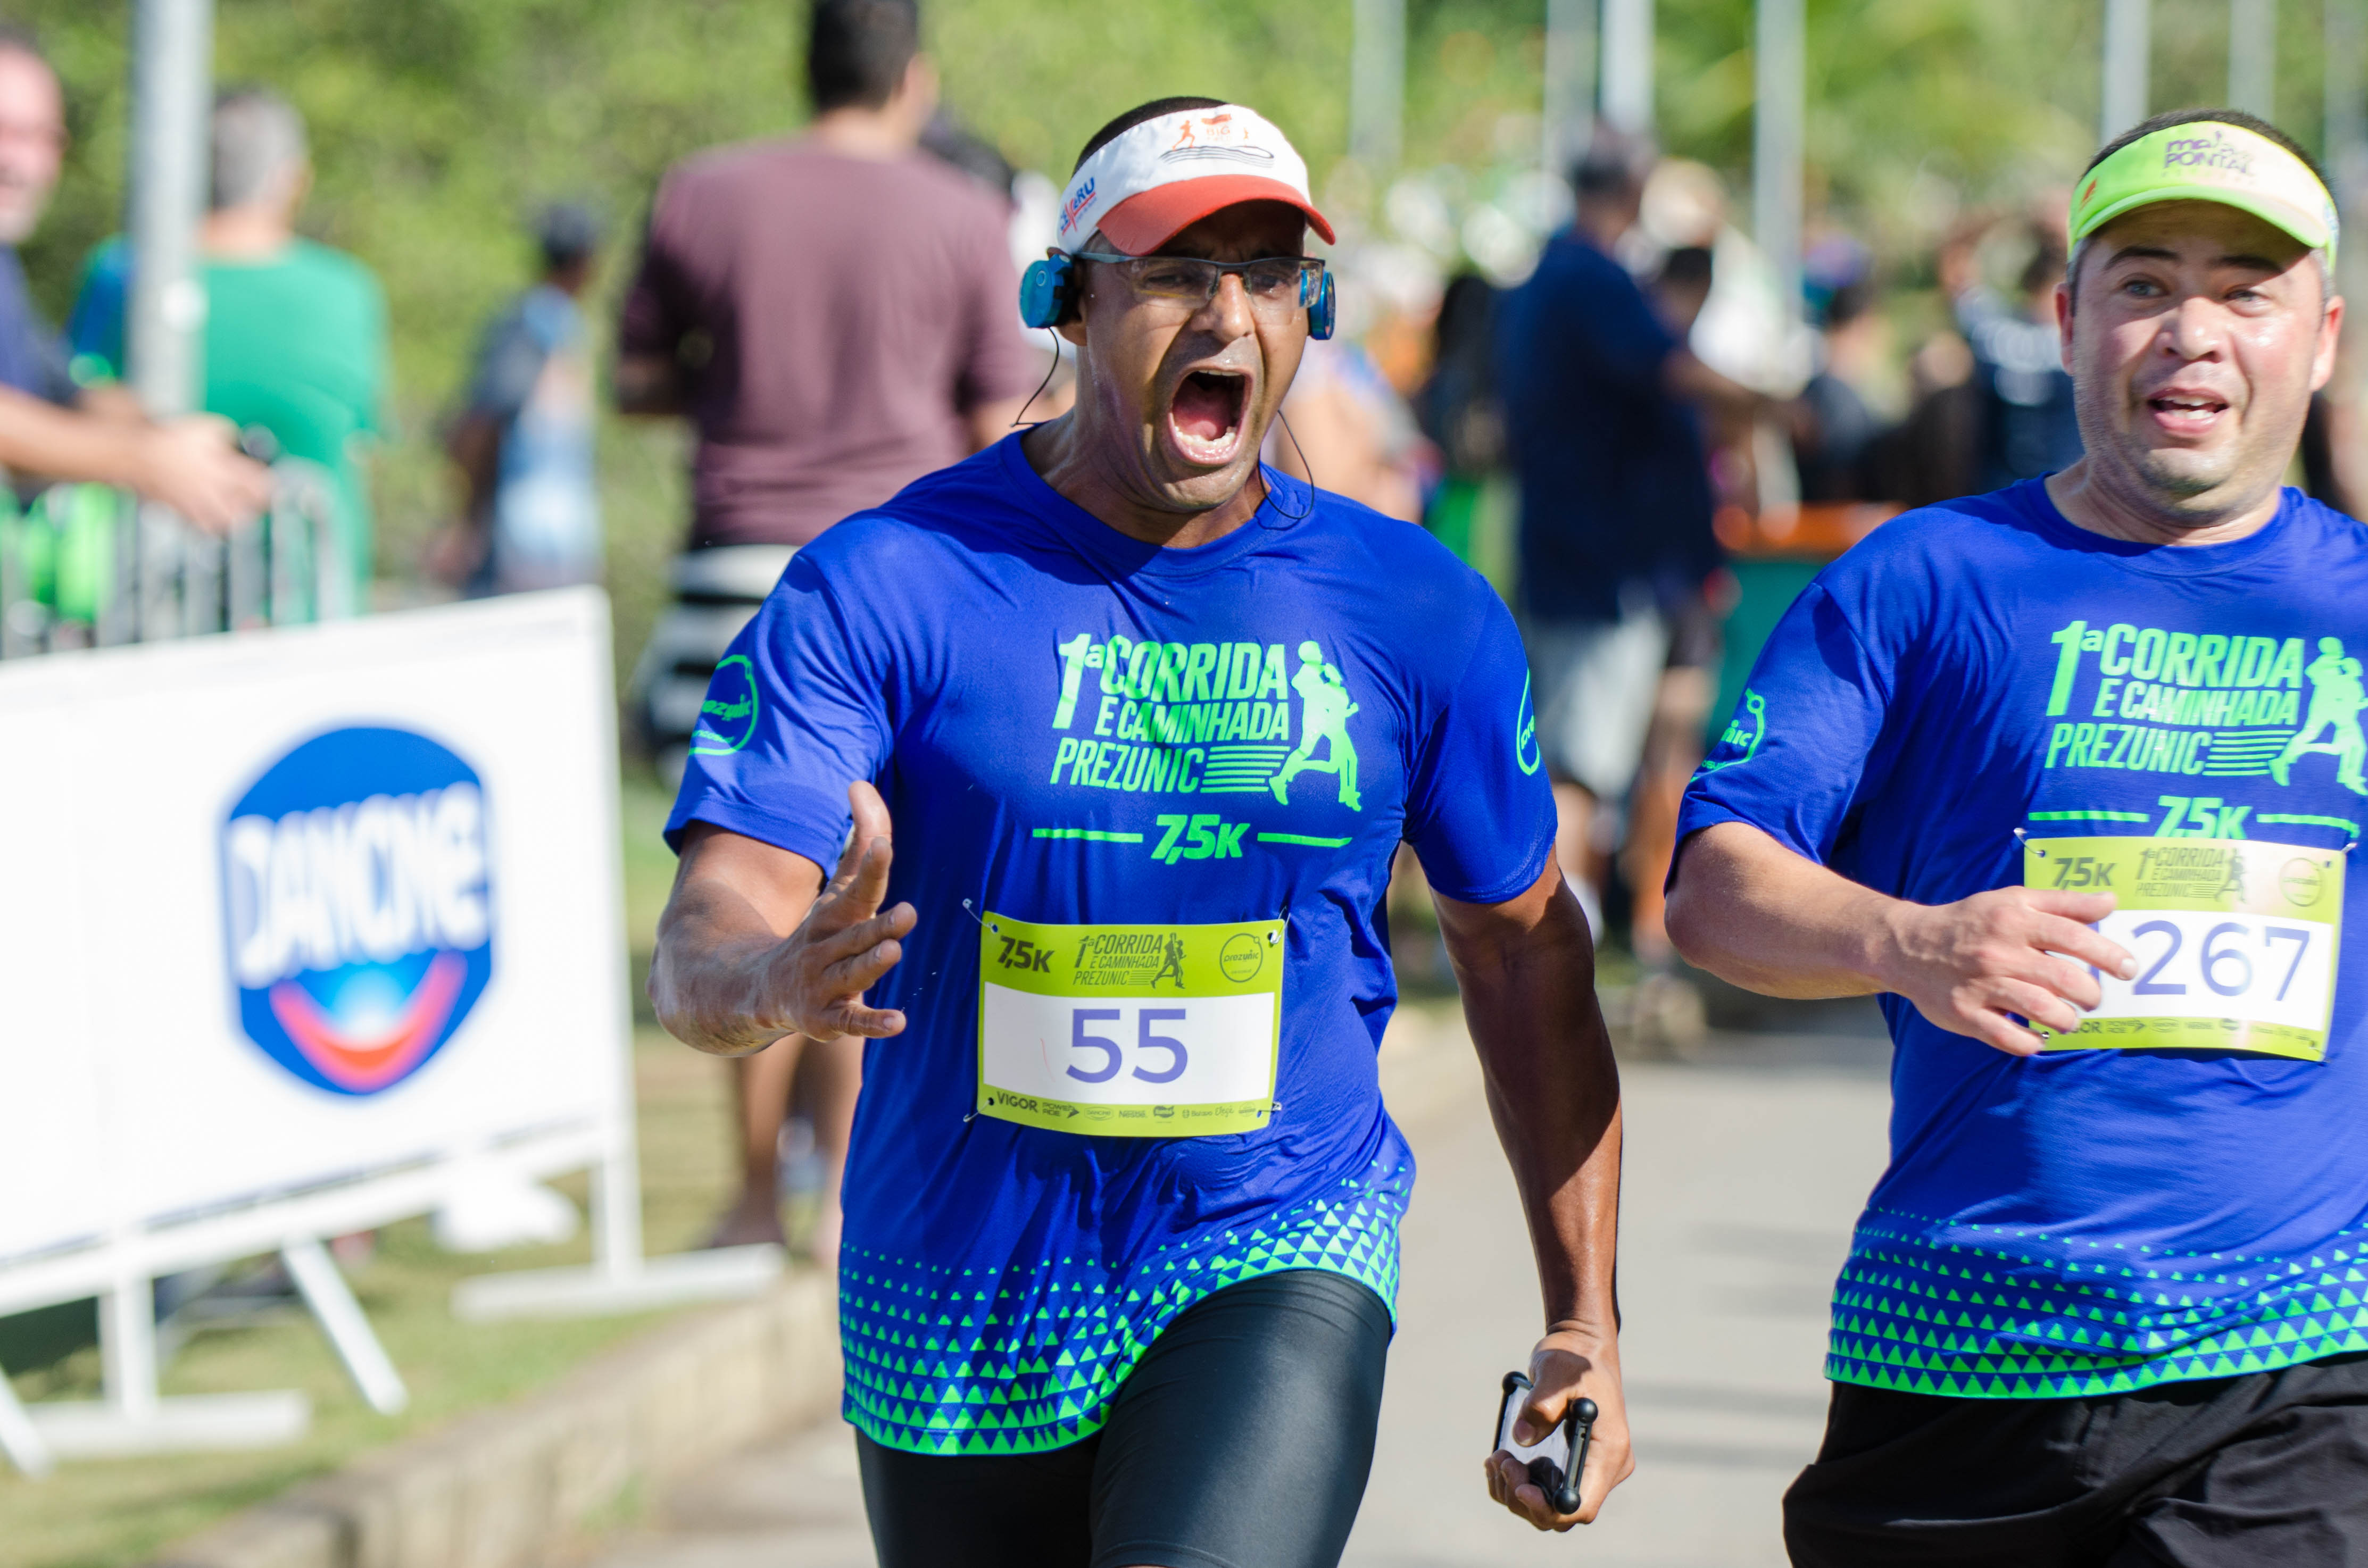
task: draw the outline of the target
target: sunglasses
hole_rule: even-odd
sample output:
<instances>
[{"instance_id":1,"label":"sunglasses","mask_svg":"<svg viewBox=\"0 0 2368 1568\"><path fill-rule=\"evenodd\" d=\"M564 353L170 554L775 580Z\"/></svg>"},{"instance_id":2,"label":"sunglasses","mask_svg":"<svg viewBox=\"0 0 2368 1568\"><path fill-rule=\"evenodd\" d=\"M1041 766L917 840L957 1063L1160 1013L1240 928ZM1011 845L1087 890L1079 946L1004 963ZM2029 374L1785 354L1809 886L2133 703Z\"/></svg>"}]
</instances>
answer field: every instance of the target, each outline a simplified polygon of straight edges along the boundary
<instances>
[{"instance_id":1,"label":"sunglasses","mask_svg":"<svg viewBox=\"0 0 2368 1568\"><path fill-rule=\"evenodd\" d=\"M1326 263L1321 259L1303 256L1261 258L1234 264L1201 258L1156 256L1137 257L1106 253L1077 252L1075 258L1110 266L1121 275L1138 298L1197 311L1213 300L1223 278L1229 273L1240 278L1255 315L1273 321L1317 302Z\"/></svg>"}]
</instances>

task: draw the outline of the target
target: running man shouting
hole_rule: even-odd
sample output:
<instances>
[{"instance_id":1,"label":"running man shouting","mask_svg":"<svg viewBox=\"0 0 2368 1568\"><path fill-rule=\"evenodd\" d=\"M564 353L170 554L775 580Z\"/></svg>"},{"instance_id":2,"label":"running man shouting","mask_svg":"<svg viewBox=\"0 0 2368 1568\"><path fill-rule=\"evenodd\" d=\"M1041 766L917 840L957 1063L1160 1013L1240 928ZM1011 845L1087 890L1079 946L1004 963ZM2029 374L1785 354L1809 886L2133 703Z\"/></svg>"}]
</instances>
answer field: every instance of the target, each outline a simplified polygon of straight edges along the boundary
<instances>
[{"instance_id":1,"label":"running man shouting","mask_svg":"<svg viewBox=\"0 0 2368 1568\"><path fill-rule=\"evenodd\" d=\"M1827 1373L1835 1385L1824 1448L1786 1496L1786 1539L1795 1564L2209 1565L2368 1562L2368 932L2342 928L2368 905L2349 865L2362 815L2344 745L2288 742L2352 717L2343 661L2368 647L2368 540L2359 524L2281 486L2315 391L2330 377L2344 306L2329 290L2338 233L2326 182L2288 136L2235 110L2152 119L2108 145L2077 183L2057 316L2086 454L2066 472L1897 518L1827 569L1791 608L1751 676L1749 706L1690 787L1669 912L1671 936L1692 960L1749 988L1793 997L1881 993L1896 1044L1890 1164L1872 1195L1834 1298Z\"/></svg>"},{"instance_id":2,"label":"running man shouting","mask_svg":"<svg viewBox=\"0 0 2368 1568\"><path fill-rule=\"evenodd\" d=\"M1494 593L1421 532L1262 469L1257 456L1312 330L1328 329L1330 287L1304 230L1329 234L1290 142L1249 108L1172 98L1122 115L1088 142L1064 196L1060 249L1033 277L1029 306L1078 347L1081 392L1075 412L920 482L803 549L717 676L716 701L755 700L753 722L693 756L668 831L683 858L650 986L666 1026L702 1051L745 1053L787 1033L871 1036L847 1178L840 1275L846 1395L882 1563L1294 1568L1337 1562L1360 1500L1372 1453L1412 1157L1379 1098L1374 1051L1395 1001L1383 898L1396 845L1411 841L1429 873L1534 1242L1547 1327L1533 1354L1532 1437L1583 1394L1602 1409L1579 1509L1565 1517L1504 1458L1489 1473L1497 1498L1543 1529L1589 1519L1629 1468L1611 1287L1621 1119L1584 918L1553 867L1554 803L1530 755L1520 643ZM1272 787L1319 727L1343 780L1338 793Z\"/></svg>"}]
</instances>

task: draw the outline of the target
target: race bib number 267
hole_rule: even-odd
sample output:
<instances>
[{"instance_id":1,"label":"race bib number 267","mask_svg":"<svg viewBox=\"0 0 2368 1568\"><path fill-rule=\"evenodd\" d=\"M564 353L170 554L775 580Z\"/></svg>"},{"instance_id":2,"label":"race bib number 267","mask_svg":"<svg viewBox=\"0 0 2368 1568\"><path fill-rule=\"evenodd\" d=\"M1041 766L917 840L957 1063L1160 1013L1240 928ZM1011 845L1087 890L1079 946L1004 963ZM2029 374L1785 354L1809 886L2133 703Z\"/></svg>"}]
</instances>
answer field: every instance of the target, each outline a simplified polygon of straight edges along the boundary
<instances>
[{"instance_id":1,"label":"race bib number 267","mask_svg":"<svg viewBox=\"0 0 2368 1568\"><path fill-rule=\"evenodd\" d=\"M2025 846L2025 885L2052 890L2112 892L2118 905L2096 928L2136 957L2139 972L2129 982L2096 971L2104 1001L2074 1033L2052 1038L2046 1050L2121 1049L2225 1050L2320 1062L2326 1051L2342 915L2344 856L2338 851L2247 840L2193 840L2117 836L2030 840Z\"/></svg>"}]
</instances>

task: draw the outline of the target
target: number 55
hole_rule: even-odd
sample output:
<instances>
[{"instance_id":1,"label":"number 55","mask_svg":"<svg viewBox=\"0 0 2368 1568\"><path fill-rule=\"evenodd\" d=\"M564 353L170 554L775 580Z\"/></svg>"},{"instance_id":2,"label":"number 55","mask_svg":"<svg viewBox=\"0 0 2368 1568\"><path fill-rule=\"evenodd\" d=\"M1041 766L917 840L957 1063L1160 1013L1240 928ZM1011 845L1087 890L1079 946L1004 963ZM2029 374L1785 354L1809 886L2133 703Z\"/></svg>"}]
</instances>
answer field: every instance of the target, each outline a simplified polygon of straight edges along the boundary
<instances>
[{"instance_id":1,"label":"number 55","mask_svg":"<svg viewBox=\"0 0 2368 1568\"><path fill-rule=\"evenodd\" d=\"M1133 1076L1148 1083L1163 1085L1173 1082L1183 1074L1188 1065L1187 1049L1182 1042L1173 1038L1152 1034L1154 1021L1184 1020L1189 1014L1183 1008L1144 1008L1140 1010L1138 1048L1143 1051L1163 1051L1171 1054L1168 1067L1156 1073L1138 1066L1133 1070Z\"/></svg>"},{"instance_id":2,"label":"number 55","mask_svg":"<svg viewBox=\"0 0 2368 1568\"><path fill-rule=\"evenodd\" d=\"M1068 1075L1084 1083L1096 1084L1108 1082L1119 1073L1122 1059L1121 1047L1113 1040L1086 1033L1086 1026L1089 1021L1118 1020L1122 1015L1120 1009L1076 1008L1072 1010L1072 1034L1070 1044L1073 1049L1098 1051L1104 1053L1103 1066L1089 1072L1070 1064L1065 1070Z\"/></svg>"}]
</instances>

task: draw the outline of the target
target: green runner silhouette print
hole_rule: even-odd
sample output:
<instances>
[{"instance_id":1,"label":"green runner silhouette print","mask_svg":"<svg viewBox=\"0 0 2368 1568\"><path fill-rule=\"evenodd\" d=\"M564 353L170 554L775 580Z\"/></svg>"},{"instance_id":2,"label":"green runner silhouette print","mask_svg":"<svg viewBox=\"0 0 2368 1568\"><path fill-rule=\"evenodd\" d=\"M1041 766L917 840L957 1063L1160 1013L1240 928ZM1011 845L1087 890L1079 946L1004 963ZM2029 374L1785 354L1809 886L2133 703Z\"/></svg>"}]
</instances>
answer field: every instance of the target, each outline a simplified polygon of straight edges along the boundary
<instances>
[{"instance_id":1,"label":"green runner silhouette print","mask_svg":"<svg viewBox=\"0 0 2368 1568\"><path fill-rule=\"evenodd\" d=\"M1324 660L1321 645L1312 640L1302 642L1297 649L1300 665L1291 683L1302 699L1300 736L1296 746L1270 783L1279 803L1289 804L1289 782L1303 771L1328 772L1338 776L1338 802L1354 812L1362 810L1358 787L1358 756L1345 727L1347 720L1360 710L1349 699L1340 669ZM1328 743L1327 760L1315 761L1314 754L1318 743Z\"/></svg>"},{"instance_id":2,"label":"green runner silhouette print","mask_svg":"<svg viewBox=\"0 0 2368 1568\"><path fill-rule=\"evenodd\" d=\"M2303 673L2313 683L2305 722L2271 765L2270 771L2279 784L2288 785L2290 765L2305 754L2333 754L2338 759L2337 780L2356 793L2368 794L2368 778L2363 778L2363 762L2368 762L2368 738L2363 738L2360 712L2368 706L2368 690L2363 690L2362 661L2346 656L2340 640L2323 636L2318 642L2319 654L2305 666ZM2323 728L2330 733L2328 739L2317 739Z\"/></svg>"}]
</instances>

